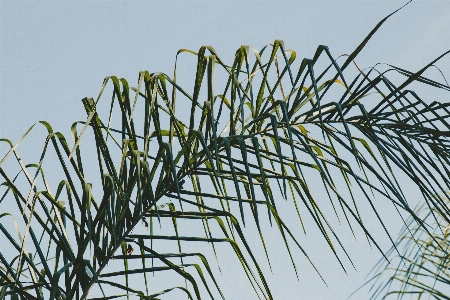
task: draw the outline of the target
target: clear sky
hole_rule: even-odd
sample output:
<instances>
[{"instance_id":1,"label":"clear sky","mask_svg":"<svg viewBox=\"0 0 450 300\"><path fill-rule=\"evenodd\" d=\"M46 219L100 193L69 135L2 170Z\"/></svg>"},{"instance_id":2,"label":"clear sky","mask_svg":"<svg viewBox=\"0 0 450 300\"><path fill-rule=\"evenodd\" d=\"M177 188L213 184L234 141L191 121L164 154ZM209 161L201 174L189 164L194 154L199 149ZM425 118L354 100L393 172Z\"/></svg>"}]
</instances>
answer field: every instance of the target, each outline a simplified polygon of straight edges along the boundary
<instances>
[{"instance_id":1,"label":"clear sky","mask_svg":"<svg viewBox=\"0 0 450 300\"><path fill-rule=\"evenodd\" d=\"M85 97L96 97L105 76L112 75L127 78L132 85L136 84L139 70L172 74L176 51L181 48L196 50L203 45L212 45L226 62L231 62L236 49L242 44L251 45L259 49L277 39L284 40L286 47L297 51L297 56L312 58L318 45L327 45L334 57L352 52L379 21L407 1L373 1L369 0L339 1L225 1L218 1L77 1L19 1L0 1L0 136L17 141L30 125L39 120L47 120L57 130L70 137L70 127L75 120L84 120L86 116L80 100ZM450 48L450 1L415 0L387 21L371 40L356 60L360 67L370 67L377 63L387 63L412 71L416 71ZM349 233L348 238L357 271L349 268L347 277L332 258L323 258L322 249L309 248L317 254L319 269L327 282L327 288L309 266L300 266L300 282L296 281L294 271L275 267L273 275L267 275L276 299L345 299L364 282L364 278L380 256L361 240L358 246ZM450 58L437 63L446 76L450 76ZM288 254L283 252L284 258L272 257L273 263L279 259L288 264ZM238 294L243 299L253 299L252 293L246 293ZM7 151L1 148L1 157ZM232 277L226 284L232 285ZM393 230L394 237L399 228ZM230 285L223 290L233 289ZM449 99L436 99L445 102Z\"/></svg>"}]
</instances>

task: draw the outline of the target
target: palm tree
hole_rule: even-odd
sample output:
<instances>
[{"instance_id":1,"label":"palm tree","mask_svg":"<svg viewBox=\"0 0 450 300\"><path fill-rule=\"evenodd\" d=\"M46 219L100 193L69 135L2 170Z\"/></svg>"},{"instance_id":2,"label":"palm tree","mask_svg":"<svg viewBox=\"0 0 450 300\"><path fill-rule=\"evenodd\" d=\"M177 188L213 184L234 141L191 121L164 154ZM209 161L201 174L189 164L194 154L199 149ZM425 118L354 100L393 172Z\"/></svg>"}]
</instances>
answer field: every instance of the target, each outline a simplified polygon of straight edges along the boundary
<instances>
[{"instance_id":1,"label":"palm tree","mask_svg":"<svg viewBox=\"0 0 450 300\"><path fill-rule=\"evenodd\" d=\"M376 196L393 203L395 208L423 225L404 195L399 177L408 178L414 182L428 205L440 212L447 222L449 210L446 201L433 196L449 188L448 171L449 151L447 145L447 105L437 102L427 103L407 87L414 82L449 90L448 86L422 76L441 56L415 74L393 66L382 72L374 68L359 71L350 82L344 74L368 41L390 15L379 23L351 54L334 59L326 46L319 46L313 58L298 61L295 51L286 49L283 42L278 40L259 51L249 46L239 47L231 66L224 63L212 47L202 47L198 52L182 49L177 54L173 77L160 73L140 72L136 87L131 87L125 79L112 76L105 79L98 98L82 99L88 120L72 125L73 146L47 123L39 122L48 132L38 163L25 164L19 155L18 147L35 125L15 144L4 138L11 148L0 161L2 184L0 228L4 250L0 255L0 300L11 294L11 299L113 299L123 297L153 299L177 289L185 293L189 299L204 297L225 297L216 279L217 269L206 254L198 251L184 251L191 245L209 244L215 256L226 243L230 245L257 297L273 299L270 288L244 228L246 224L255 226L270 265L263 233L265 221L278 228L296 273L293 246L310 259L298 239L298 232L309 226L316 227L343 268L343 257L350 258L330 218L348 225L353 235L360 229L369 242L384 253L363 221L365 214L376 219L392 240L377 209ZM177 76L178 55L195 54L197 62L193 91L183 88ZM279 207L290 205L299 219L298 227L287 226ZM152 276L164 276L170 273L170 287L151 286ZM407 80L395 86L385 75L390 72L402 74ZM108 84L112 85L111 99L105 111L101 109ZM54 178L59 171L61 176L52 191L50 177ZM51 169L46 168L46 157L53 160ZM366 205L371 211L360 211L361 205ZM174 251L169 246L172 240L177 244Z\"/></svg>"}]
</instances>

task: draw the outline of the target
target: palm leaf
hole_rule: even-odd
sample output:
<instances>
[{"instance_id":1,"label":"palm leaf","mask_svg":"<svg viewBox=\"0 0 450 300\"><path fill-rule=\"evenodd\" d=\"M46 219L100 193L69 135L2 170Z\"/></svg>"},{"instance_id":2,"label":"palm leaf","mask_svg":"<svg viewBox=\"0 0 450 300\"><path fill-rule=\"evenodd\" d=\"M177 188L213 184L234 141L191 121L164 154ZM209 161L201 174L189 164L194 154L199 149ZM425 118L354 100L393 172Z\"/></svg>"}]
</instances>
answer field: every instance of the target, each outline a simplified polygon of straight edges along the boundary
<instances>
[{"instance_id":1,"label":"palm leaf","mask_svg":"<svg viewBox=\"0 0 450 300\"><path fill-rule=\"evenodd\" d=\"M391 250L388 254L390 255L391 264L386 264L380 261L373 272L374 276L366 284L371 285L372 295L373 299L383 298L416 297L428 297L431 299L449 299L448 290L450 283L450 275L448 269L449 262L448 255L450 242L449 239L449 224L436 208L430 207L423 203L416 210L416 215L420 217L423 223L432 235L430 236L426 230L421 226L416 224L414 219L410 218L396 243L397 248L403 249L399 256ZM448 203L447 193L435 196Z\"/></svg>"},{"instance_id":2,"label":"palm leaf","mask_svg":"<svg viewBox=\"0 0 450 300\"><path fill-rule=\"evenodd\" d=\"M278 40L259 51L249 46L239 47L232 63L228 66L211 46L204 46L197 52L182 49L177 54L177 62L184 55L196 55L197 64L192 92L180 85L176 65L173 77L160 73L140 72L137 86L132 88L124 78L106 77L98 97L82 99L88 118L71 126L73 146L46 122L40 122L48 133L38 163L25 165L19 155L20 146L35 125L15 144L3 139L11 148L0 161L0 174L3 179L1 205L12 209L11 215L1 215L17 222L17 238L8 222L0 226L3 243L8 243L8 253L0 253L0 295L30 299L85 299L93 295L100 299L130 298L155 299L178 288L190 298L200 298L205 292L210 297L226 297L216 279L217 268L209 264L205 255L183 250L191 243L211 245L212 253L220 259L215 249L229 245L259 299L273 298L260 262L254 254L255 246L246 240L245 224L255 222L269 264L269 254L265 243L263 222L276 223L292 262L293 271L297 272L291 245L299 249L312 264L309 256L295 234L296 230L287 226L279 206L294 205L304 232L316 227L345 272L346 263L353 264L331 219L344 220L355 237L356 227L382 252L376 240L365 224L359 207L366 204L390 238L389 233L374 201L375 196L382 197L428 232L424 223L410 207L398 178L402 175L414 182L428 205L448 222L449 209L446 201L433 196L449 188L448 105L435 102L428 104L407 88L414 82L445 89L449 86L424 77L423 73L442 56L415 74L396 67L382 72L374 68L361 72L351 80L345 79L343 73L386 18L384 18L344 62L334 59L326 46L319 46L313 58L298 61L296 52L285 48L284 42ZM151 284L151 277L171 274L170 287L157 287ZM385 77L388 72L398 72L408 78L397 86ZM53 194L43 169L57 179L57 193ZM111 87L111 101L104 100L107 87ZM185 236L186 224L193 224L189 236ZM176 248L167 251L172 241L176 242ZM109 109L104 116L102 108L104 103ZM47 168L47 156L53 165ZM312 221L304 223L305 216Z\"/></svg>"}]
</instances>

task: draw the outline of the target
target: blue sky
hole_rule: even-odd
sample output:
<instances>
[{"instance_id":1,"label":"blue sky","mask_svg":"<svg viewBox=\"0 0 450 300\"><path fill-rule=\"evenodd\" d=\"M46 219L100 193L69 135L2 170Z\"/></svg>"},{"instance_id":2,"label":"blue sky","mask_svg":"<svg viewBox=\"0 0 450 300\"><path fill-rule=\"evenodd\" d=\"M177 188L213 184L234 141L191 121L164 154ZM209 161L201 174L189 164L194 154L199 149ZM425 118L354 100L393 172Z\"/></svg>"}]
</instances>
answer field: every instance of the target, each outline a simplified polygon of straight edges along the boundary
<instances>
[{"instance_id":1,"label":"blue sky","mask_svg":"<svg viewBox=\"0 0 450 300\"><path fill-rule=\"evenodd\" d=\"M299 57L312 57L318 45L327 45L334 56L352 52L377 23L384 17L407 1L333 1L137 1L127 2L117 1L31 2L0 1L0 136L17 141L30 125L39 120L48 120L56 130L70 136L70 127L74 120L84 120L86 116L80 100L85 97L96 97L106 76L111 75L127 78L130 83L136 84L139 70L172 74L176 51L181 48L196 50L203 45L212 45L225 61L231 62L235 51L242 43L259 49L277 39L284 40L286 47L296 50ZM450 48L450 1L419 1L415 0L386 22L356 59L359 67L370 67L377 63L387 63L412 71L416 71ZM274 275L269 275L276 299L296 299L296 295L301 295L300 299L344 299L364 282L365 276L380 256L361 241L358 246L348 234L348 242L358 271L350 269L346 276L332 257L318 263L329 287L325 286L308 265L300 274L300 283L291 270L274 268ZM446 58L437 64L445 75L450 76L450 60ZM245 292L241 294L242 299L254 299ZM430 77L439 78L438 74L430 70ZM192 65L187 57L186 69ZM36 138L36 142L42 142L42 136ZM321 249L311 250L320 254Z\"/></svg>"},{"instance_id":2,"label":"blue sky","mask_svg":"<svg viewBox=\"0 0 450 300\"><path fill-rule=\"evenodd\" d=\"M127 78L132 83L140 70L158 71L172 74L176 51L181 48L196 50L203 45L212 45L225 59L231 60L235 50L242 44L251 45L258 49L278 38L284 40L287 47L296 50L299 57L312 57L318 45L326 44L334 56L351 52L370 31L379 20L406 2L402 1L245 1L241 2L226 1L137 1L132 3L99 1L89 5L83 2L1 2L1 101L8 104L7 109L16 113L3 113L1 129L11 133L11 127L22 133L30 123L40 119L48 120L56 126L64 124L65 119L55 115L52 111L84 113L78 99L97 94L104 77L111 75ZM384 62L410 69L418 69L446 50L448 46L446 35L449 24L450 6L447 1L420 1L416 0L392 18L380 29L357 59L359 66L369 67L378 62Z\"/></svg>"}]
</instances>

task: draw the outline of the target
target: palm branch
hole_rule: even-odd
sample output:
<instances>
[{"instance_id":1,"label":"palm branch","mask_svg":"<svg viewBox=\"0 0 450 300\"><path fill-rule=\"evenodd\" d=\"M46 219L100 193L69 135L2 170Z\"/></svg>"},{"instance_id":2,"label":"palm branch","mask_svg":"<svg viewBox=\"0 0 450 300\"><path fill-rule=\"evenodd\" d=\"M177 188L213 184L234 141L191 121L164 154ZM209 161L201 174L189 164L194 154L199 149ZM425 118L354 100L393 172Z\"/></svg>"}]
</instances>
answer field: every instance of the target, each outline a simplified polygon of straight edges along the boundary
<instances>
[{"instance_id":1,"label":"palm branch","mask_svg":"<svg viewBox=\"0 0 450 300\"><path fill-rule=\"evenodd\" d=\"M2 139L10 148L0 161L2 184L0 227L2 244L8 250L0 253L0 299L10 295L14 299L113 299L122 297L146 299L157 299L178 289L191 299L203 297L226 298L216 279L219 269L211 263L222 247L230 246L257 297L264 300L273 298L259 259L254 254L254 246L247 239L245 224L255 225L269 266L270 262L263 233L267 221L278 229L290 257L293 269L297 273L293 252L295 248L309 258L298 237L300 231L313 227L317 229L344 270L345 259L353 264L333 224L332 217L347 225L354 236L359 229L370 242L383 253L361 216L367 214L376 219L393 241L377 209L376 196L392 203L397 210L409 215L427 231L404 197L399 175L408 178L416 184L426 202L447 220L449 210L445 201L433 196L449 188L447 104L426 102L408 88L411 83L422 83L437 89L449 90L449 86L424 77L423 73L442 56L414 74L390 65L382 72L374 68L359 70L350 82L343 74L351 71L355 58L388 16L380 22L351 54L334 59L327 46L319 46L312 59L297 59L297 54L278 40L259 51L249 46L242 46L236 52L233 62L228 66L211 46L201 47L198 52L182 49L177 54L173 76L145 71L139 73L137 85L132 88L124 78L106 77L98 97L82 99L88 119L73 124L71 146L64 135L43 121L32 126L17 143ZM38 162L26 164L19 154L20 145L35 126L43 126L47 134ZM177 61L182 55L194 55L197 61L192 90L184 88L177 73ZM300 220L297 227L288 226L279 208L288 204ZM152 277L170 274L168 287L150 285ZM404 75L404 81L397 86L385 76L393 72ZM205 243L211 247L212 258L201 252L183 249L204 249ZM364 204L370 208L370 212L362 212L357 208ZM52 178L58 178L56 187L51 188ZM109 87L111 100L104 100Z\"/></svg>"},{"instance_id":2,"label":"palm branch","mask_svg":"<svg viewBox=\"0 0 450 300\"><path fill-rule=\"evenodd\" d=\"M392 248L388 253L391 263L387 264L380 261L374 270L375 274L367 284L371 283L372 299L388 299L410 297L416 299L450 299L448 291L450 286L449 259L449 248L450 244L449 233L449 224L445 217L435 207L430 207L425 203L421 203L416 210L416 214L421 220L425 227L420 226L410 217L396 244L397 248L403 251L398 255ZM436 198L448 203L448 193L436 195Z\"/></svg>"}]
</instances>

